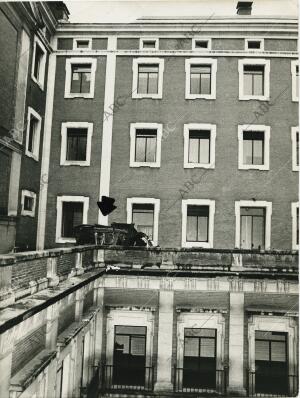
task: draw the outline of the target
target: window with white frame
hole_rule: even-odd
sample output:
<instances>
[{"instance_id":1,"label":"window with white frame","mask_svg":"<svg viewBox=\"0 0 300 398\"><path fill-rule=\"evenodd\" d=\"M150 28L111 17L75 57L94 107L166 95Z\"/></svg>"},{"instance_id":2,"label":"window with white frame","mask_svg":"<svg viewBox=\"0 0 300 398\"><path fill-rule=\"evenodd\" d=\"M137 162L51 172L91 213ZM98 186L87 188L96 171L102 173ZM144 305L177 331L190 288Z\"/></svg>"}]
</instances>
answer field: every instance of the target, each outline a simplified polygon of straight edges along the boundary
<instances>
[{"instance_id":1,"label":"window with white frame","mask_svg":"<svg viewBox=\"0 0 300 398\"><path fill-rule=\"evenodd\" d=\"M215 210L215 200L193 199L187 199L182 201L182 247L196 247L213 248L213 243L214 216Z\"/></svg>"},{"instance_id":2,"label":"window with white frame","mask_svg":"<svg viewBox=\"0 0 300 398\"><path fill-rule=\"evenodd\" d=\"M94 98L95 82L95 76L96 70L97 60L93 58L85 58L79 57L77 58L71 58L66 60L66 68L65 91L65 98L74 98L78 97L87 98Z\"/></svg>"},{"instance_id":3,"label":"window with white frame","mask_svg":"<svg viewBox=\"0 0 300 398\"><path fill-rule=\"evenodd\" d=\"M46 49L45 48L41 41L35 36L34 41L33 55L32 64L31 76L34 81L39 85L42 90L44 89L45 71L47 55Z\"/></svg>"},{"instance_id":4,"label":"window with white frame","mask_svg":"<svg viewBox=\"0 0 300 398\"><path fill-rule=\"evenodd\" d=\"M28 109L27 124L26 136L25 153L27 156L31 157L38 162L39 156L39 148L41 129L41 124L42 120L41 117L33 108L29 107Z\"/></svg>"},{"instance_id":5,"label":"window with white frame","mask_svg":"<svg viewBox=\"0 0 300 398\"><path fill-rule=\"evenodd\" d=\"M185 60L186 84L186 99L216 99L216 82L217 60L210 58L194 58Z\"/></svg>"},{"instance_id":6,"label":"window with white frame","mask_svg":"<svg viewBox=\"0 0 300 398\"><path fill-rule=\"evenodd\" d=\"M70 165L89 166L91 157L91 144L93 129L93 124L85 122L67 122L62 124L61 134L62 138L61 145L61 150L60 165Z\"/></svg>"},{"instance_id":7,"label":"window with white frame","mask_svg":"<svg viewBox=\"0 0 300 398\"><path fill-rule=\"evenodd\" d=\"M299 101L299 62L295 60L293 61L291 61L291 65L292 83L292 101Z\"/></svg>"},{"instance_id":8,"label":"window with white frame","mask_svg":"<svg viewBox=\"0 0 300 398\"><path fill-rule=\"evenodd\" d=\"M239 61L239 100L249 100L253 99L260 100L269 100L270 94L270 86L269 82L270 76L270 60L254 59L244 59Z\"/></svg>"},{"instance_id":9,"label":"window with white frame","mask_svg":"<svg viewBox=\"0 0 300 398\"><path fill-rule=\"evenodd\" d=\"M137 230L144 233L148 235L156 246L158 242L158 224L159 220L160 200L152 198L127 198L127 223L134 223Z\"/></svg>"},{"instance_id":10,"label":"window with white frame","mask_svg":"<svg viewBox=\"0 0 300 398\"><path fill-rule=\"evenodd\" d=\"M251 249L261 250L270 249L271 220L272 208L272 203L263 201L239 201L235 203L236 227L236 247L239 248L253 250Z\"/></svg>"},{"instance_id":11,"label":"window with white frame","mask_svg":"<svg viewBox=\"0 0 300 398\"><path fill-rule=\"evenodd\" d=\"M292 170L295 171L299 171L299 127L292 127L291 130L292 150Z\"/></svg>"},{"instance_id":12,"label":"window with white frame","mask_svg":"<svg viewBox=\"0 0 300 398\"><path fill-rule=\"evenodd\" d=\"M36 198L36 193L33 192L28 190L22 190L21 195L21 215L24 216L28 216L33 217L35 216Z\"/></svg>"},{"instance_id":13,"label":"window with white frame","mask_svg":"<svg viewBox=\"0 0 300 398\"><path fill-rule=\"evenodd\" d=\"M200 51L207 50L211 50L211 39L205 38L193 38L192 41L192 49L195 50Z\"/></svg>"},{"instance_id":14,"label":"window with white frame","mask_svg":"<svg viewBox=\"0 0 300 398\"><path fill-rule=\"evenodd\" d=\"M194 168L198 167L207 168L215 168L215 149L216 129L216 125L208 124L184 124L184 168Z\"/></svg>"},{"instance_id":15,"label":"window with white frame","mask_svg":"<svg viewBox=\"0 0 300 398\"><path fill-rule=\"evenodd\" d=\"M133 77L132 98L143 98L162 99L163 83L164 60L157 58L139 58L133 60Z\"/></svg>"},{"instance_id":16,"label":"window with white frame","mask_svg":"<svg viewBox=\"0 0 300 398\"><path fill-rule=\"evenodd\" d=\"M92 39L90 38L74 38L73 41L73 49L76 50L76 49L81 50L87 50L85 49L91 50L92 48Z\"/></svg>"},{"instance_id":17,"label":"window with white frame","mask_svg":"<svg viewBox=\"0 0 300 398\"><path fill-rule=\"evenodd\" d=\"M263 51L264 49L264 41L263 39L253 38L247 38L249 39L245 39L245 50L254 51Z\"/></svg>"},{"instance_id":18,"label":"window with white frame","mask_svg":"<svg viewBox=\"0 0 300 398\"><path fill-rule=\"evenodd\" d=\"M130 126L130 167L141 167L145 166L150 167L160 167L161 159L161 148L162 128L162 124L152 123L132 123Z\"/></svg>"},{"instance_id":19,"label":"window with white frame","mask_svg":"<svg viewBox=\"0 0 300 398\"><path fill-rule=\"evenodd\" d=\"M57 196L57 210L56 233L56 243L75 242L74 228L79 225L87 223L87 218L89 203L89 198L82 196Z\"/></svg>"},{"instance_id":20,"label":"window with white frame","mask_svg":"<svg viewBox=\"0 0 300 398\"><path fill-rule=\"evenodd\" d=\"M158 38L148 37L144 37L146 38L140 38L140 50L158 50L159 48L159 42Z\"/></svg>"},{"instance_id":21,"label":"window with white frame","mask_svg":"<svg viewBox=\"0 0 300 398\"><path fill-rule=\"evenodd\" d=\"M299 202L296 202L291 204L292 222L292 249L294 250L298 250L299 248Z\"/></svg>"},{"instance_id":22,"label":"window with white frame","mask_svg":"<svg viewBox=\"0 0 300 398\"><path fill-rule=\"evenodd\" d=\"M247 170L250 169L265 170L269 170L269 152L270 130L270 126L258 125L239 125L238 128L239 154L238 159L239 159L238 168Z\"/></svg>"}]
</instances>

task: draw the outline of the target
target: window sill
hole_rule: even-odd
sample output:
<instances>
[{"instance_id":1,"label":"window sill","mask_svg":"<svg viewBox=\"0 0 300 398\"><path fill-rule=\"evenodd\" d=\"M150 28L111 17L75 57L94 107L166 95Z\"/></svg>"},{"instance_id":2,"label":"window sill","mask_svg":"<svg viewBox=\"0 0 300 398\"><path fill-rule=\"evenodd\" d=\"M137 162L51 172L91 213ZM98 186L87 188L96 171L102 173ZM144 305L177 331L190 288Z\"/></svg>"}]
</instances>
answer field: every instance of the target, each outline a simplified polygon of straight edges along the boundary
<instances>
[{"instance_id":1,"label":"window sill","mask_svg":"<svg viewBox=\"0 0 300 398\"><path fill-rule=\"evenodd\" d=\"M144 162L146 163L131 163L130 166L132 168L149 167L152 168L160 168L160 164L158 163L150 163Z\"/></svg>"},{"instance_id":2,"label":"window sill","mask_svg":"<svg viewBox=\"0 0 300 398\"><path fill-rule=\"evenodd\" d=\"M67 238L59 237L57 238L56 239L56 243L76 243L76 239L74 238Z\"/></svg>"},{"instance_id":3,"label":"window sill","mask_svg":"<svg viewBox=\"0 0 300 398\"><path fill-rule=\"evenodd\" d=\"M34 75L31 75L31 79L36 83L41 90L42 91L44 91L44 83L41 82L36 79Z\"/></svg>"},{"instance_id":4,"label":"window sill","mask_svg":"<svg viewBox=\"0 0 300 398\"><path fill-rule=\"evenodd\" d=\"M211 248L213 247L211 243L209 242L183 242L182 244L182 248L191 248L195 247L200 248Z\"/></svg>"},{"instance_id":5,"label":"window sill","mask_svg":"<svg viewBox=\"0 0 300 398\"><path fill-rule=\"evenodd\" d=\"M90 166L90 162L85 162L87 161L83 162L79 161L78 162L74 161L66 161L61 163L60 162L60 166L75 166L88 167Z\"/></svg>"},{"instance_id":6,"label":"window sill","mask_svg":"<svg viewBox=\"0 0 300 398\"><path fill-rule=\"evenodd\" d=\"M269 171L269 166L265 165L239 165L238 169L241 170L256 170L265 171Z\"/></svg>"},{"instance_id":7,"label":"window sill","mask_svg":"<svg viewBox=\"0 0 300 398\"><path fill-rule=\"evenodd\" d=\"M191 100L200 99L211 100L215 100L216 98L216 96L214 95L204 95L190 94L186 94L185 99Z\"/></svg>"},{"instance_id":8,"label":"window sill","mask_svg":"<svg viewBox=\"0 0 300 398\"><path fill-rule=\"evenodd\" d=\"M71 99L76 98L93 99L94 97L94 93L87 93L83 94L77 93L65 93L65 94L64 98Z\"/></svg>"},{"instance_id":9,"label":"window sill","mask_svg":"<svg viewBox=\"0 0 300 398\"><path fill-rule=\"evenodd\" d=\"M184 163L184 168L187 169L198 168L209 169L213 169L215 168L215 164L209 163L209 164L191 163L186 163L185 165Z\"/></svg>"},{"instance_id":10,"label":"window sill","mask_svg":"<svg viewBox=\"0 0 300 398\"><path fill-rule=\"evenodd\" d=\"M38 156L33 153L28 151L27 149L25 152L25 155L31 158L37 162L39 161L39 160Z\"/></svg>"},{"instance_id":11,"label":"window sill","mask_svg":"<svg viewBox=\"0 0 300 398\"><path fill-rule=\"evenodd\" d=\"M135 99L162 99L162 94L136 94L132 95L132 98Z\"/></svg>"},{"instance_id":12,"label":"window sill","mask_svg":"<svg viewBox=\"0 0 300 398\"><path fill-rule=\"evenodd\" d=\"M239 100L244 101L254 100L263 101L270 101L270 97L268 96L241 96L240 95Z\"/></svg>"},{"instance_id":13,"label":"window sill","mask_svg":"<svg viewBox=\"0 0 300 398\"><path fill-rule=\"evenodd\" d=\"M33 212L22 210L21 211L21 216L25 216L33 218L35 217L35 213Z\"/></svg>"}]
</instances>

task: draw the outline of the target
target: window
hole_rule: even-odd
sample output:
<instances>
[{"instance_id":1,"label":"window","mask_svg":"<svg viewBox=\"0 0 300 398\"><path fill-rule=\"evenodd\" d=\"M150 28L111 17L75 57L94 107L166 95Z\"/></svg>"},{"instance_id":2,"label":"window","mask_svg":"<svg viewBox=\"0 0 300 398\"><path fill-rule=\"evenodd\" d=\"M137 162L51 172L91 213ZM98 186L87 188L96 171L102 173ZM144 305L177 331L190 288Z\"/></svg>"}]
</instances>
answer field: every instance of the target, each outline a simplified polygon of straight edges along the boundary
<instances>
[{"instance_id":1,"label":"window","mask_svg":"<svg viewBox=\"0 0 300 398\"><path fill-rule=\"evenodd\" d=\"M263 201L240 201L235 203L236 225L236 248L249 249L257 249L270 250L271 219L272 209L272 203Z\"/></svg>"},{"instance_id":2,"label":"window","mask_svg":"<svg viewBox=\"0 0 300 398\"><path fill-rule=\"evenodd\" d=\"M164 64L164 60L157 58L141 58L133 60L133 77L132 98L144 98L161 99L162 97L163 78Z\"/></svg>"},{"instance_id":3,"label":"window","mask_svg":"<svg viewBox=\"0 0 300 398\"><path fill-rule=\"evenodd\" d=\"M246 169L269 170L269 150L270 130L270 126L256 125L243 125L238 127L239 153L239 169Z\"/></svg>"},{"instance_id":4,"label":"window","mask_svg":"<svg viewBox=\"0 0 300 398\"><path fill-rule=\"evenodd\" d=\"M83 38L85 39L74 39L73 44L73 49L92 49L92 39L88 38L88 39Z\"/></svg>"},{"instance_id":5,"label":"window","mask_svg":"<svg viewBox=\"0 0 300 398\"><path fill-rule=\"evenodd\" d=\"M41 41L36 37L34 39L33 57L32 62L32 67L31 76L34 81L39 85L42 90L44 89L45 71L47 53L45 48Z\"/></svg>"},{"instance_id":6,"label":"window","mask_svg":"<svg viewBox=\"0 0 300 398\"><path fill-rule=\"evenodd\" d=\"M74 98L78 97L87 98L94 98L95 80L95 76L97 60L92 58L72 58L66 60L66 71L65 94L65 98Z\"/></svg>"},{"instance_id":7,"label":"window","mask_svg":"<svg viewBox=\"0 0 300 398\"><path fill-rule=\"evenodd\" d=\"M61 151L61 155L60 164L65 166L69 165L90 166L91 150L91 144L93 129L93 124L85 122L67 122L62 124L61 134L62 136Z\"/></svg>"},{"instance_id":8,"label":"window","mask_svg":"<svg viewBox=\"0 0 300 398\"><path fill-rule=\"evenodd\" d=\"M193 199L182 200L182 215L183 219L182 224L182 247L196 247L213 248L213 231L214 221L215 203L213 200Z\"/></svg>"},{"instance_id":9,"label":"window","mask_svg":"<svg viewBox=\"0 0 300 398\"><path fill-rule=\"evenodd\" d=\"M193 168L197 167L208 168L215 168L215 149L216 129L216 125L208 124L185 124L184 127L184 168Z\"/></svg>"},{"instance_id":10,"label":"window","mask_svg":"<svg viewBox=\"0 0 300 398\"><path fill-rule=\"evenodd\" d=\"M299 203L297 202L291 204L292 220L292 249L295 250L299 250Z\"/></svg>"},{"instance_id":11,"label":"window","mask_svg":"<svg viewBox=\"0 0 300 398\"><path fill-rule=\"evenodd\" d=\"M33 217L35 216L36 198L36 194L33 192L26 190L22 190L21 197L21 215L24 216L28 216Z\"/></svg>"},{"instance_id":12,"label":"window","mask_svg":"<svg viewBox=\"0 0 300 398\"><path fill-rule=\"evenodd\" d=\"M211 39L201 38L200 39L194 38L192 41L192 49L195 50L201 51L204 50L211 50Z\"/></svg>"},{"instance_id":13,"label":"window","mask_svg":"<svg viewBox=\"0 0 300 398\"><path fill-rule=\"evenodd\" d=\"M260 50L261 51L265 50L264 49L264 40L262 39L252 38L254 39L245 39L245 50L256 51Z\"/></svg>"},{"instance_id":14,"label":"window","mask_svg":"<svg viewBox=\"0 0 300 398\"><path fill-rule=\"evenodd\" d=\"M133 123L130 127L130 167L140 167L144 166L151 167L160 167L161 157L161 148L162 126L161 124L151 123Z\"/></svg>"},{"instance_id":15,"label":"window","mask_svg":"<svg viewBox=\"0 0 300 398\"><path fill-rule=\"evenodd\" d=\"M292 61L291 64L292 82L292 101L299 101L299 65L298 61Z\"/></svg>"},{"instance_id":16,"label":"window","mask_svg":"<svg viewBox=\"0 0 300 398\"><path fill-rule=\"evenodd\" d=\"M239 100L248 100L252 99L263 100L269 100L269 84L270 64L270 60L249 59L239 60Z\"/></svg>"},{"instance_id":17,"label":"window","mask_svg":"<svg viewBox=\"0 0 300 398\"><path fill-rule=\"evenodd\" d=\"M292 149L292 170L295 171L299 171L299 127L292 127L291 129Z\"/></svg>"},{"instance_id":18,"label":"window","mask_svg":"<svg viewBox=\"0 0 300 398\"><path fill-rule=\"evenodd\" d=\"M216 82L217 60L209 58L194 58L192 59L187 59L185 64L186 78L186 99L216 99Z\"/></svg>"},{"instance_id":19,"label":"window","mask_svg":"<svg viewBox=\"0 0 300 398\"><path fill-rule=\"evenodd\" d=\"M158 50L159 46L159 42L158 38L152 38L148 37L150 38L141 38L140 41L140 50Z\"/></svg>"},{"instance_id":20,"label":"window","mask_svg":"<svg viewBox=\"0 0 300 398\"><path fill-rule=\"evenodd\" d=\"M160 204L160 200L152 198L127 198L127 223L134 223L138 231L146 233L150 238L155 246L158 242L158 227Z\"/></svg>"},{"instance_id":21,"label":"window","mask_svg":"<svg viewBox=\"0 0 300 398\"><path fill-rule=\"evenodd\" d=\"M141 204L137 203L132 205L132 221L135 225L136 229L140 232L142 232L149 236L150 239L153 240L153 236L154 216L154 204Z\"/></svg>"},{"instance_id":22,"label":"window","mask_svg":"<svg viewBox=\"0 0 300 398\"><path fill-rule=\"evenodd\" d=\"M89 202L89 198L82 196L58 196L57 199L57 212L56 235L56 243L75 242L74 231L75 226L87 223L87 217Z\"/></svg>"},{"instance_id":23,"label":"window","mask_svg":"<svg viewBox=\"0 0 300 398\"><path fill-rule=\"evenodd\" d=\"M30 157L31 157L35 160L38 161L39 157L39 147L41 127L41 119L40 115L31 108L29 106L28 111L27 126L26 137L26 141L25 154Z\"/></svg>"}]
</instances>

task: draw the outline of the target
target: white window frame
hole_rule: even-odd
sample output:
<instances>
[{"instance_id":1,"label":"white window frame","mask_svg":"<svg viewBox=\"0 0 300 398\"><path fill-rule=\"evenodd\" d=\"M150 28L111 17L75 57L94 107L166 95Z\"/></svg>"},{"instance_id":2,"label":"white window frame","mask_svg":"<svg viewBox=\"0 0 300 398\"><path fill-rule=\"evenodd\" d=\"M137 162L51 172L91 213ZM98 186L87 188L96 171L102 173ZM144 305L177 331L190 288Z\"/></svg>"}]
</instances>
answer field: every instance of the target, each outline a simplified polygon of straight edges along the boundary
<instances>
[{"instance_id":1,"label":"white window frame","mask_svg":"<svg viewBox=\"0 0 300 398\"><path fill-rule=\"evenodd\" d=\"M75 57L66 59L65 72L66 70L65 85L65 91L64 98L94 98L95 84L95 79L97 63L97 58ZM70 93L71 88L72 70L72 64L91 64L91 70L90 93Z\"/></svg>"},{"instance_id":2,"label":"white window frame","mask_svg":"<svg viewBox=\"0 0 300 398\"><path fill-rule=\"evenodd\" d=\"M37 36L34 36L34 43L32 60L31 77L34 82L37 83L41 90L44 90L45 74L46 63L47 57L47 52L45 47L41 41ZM36 48L38 44L39 48L43 51L44 55L42 58L40 69L40 75L38 81L34 75L34 71L36 52Z\"/></svg>"},{"instance_id":3,"label":"white window frame","mask_svg":"<svg viewBox=\"0 0 300 398\"><path fill-rule=\"evenodd\" d=\"M92 50L92 38L80 37L76 38L73 38L73 50L77 50L81 51ZM78 48L77 46L77 42L79 41L87 41L88 43L88 47L84 48Z\"/></svg>"},{"instance_id":4,"label":"white window frame","mask_svg":"<svg viewBox=\"0 0 300 398\"><path fill-rule=\"evenodd\" d=\"M296 138L297 132L299 135L299 126L297 127L292 127L291 130L292 149L292 171L298 171L300 170L300 166L298 165L297 164L297 159L296 142Z\"/></svg>"},{"instance_id":5,"label":"white window frame","mask_svg":"<svg viewBox=\"0 0 300 398\"><path fill-rule=\"evenodd\" d=\"M32 158L37 161L39 160L39 153L40 141L41 129L42 119L40 115L32 108L28 107L27 121L26 140L25 149L25 153L27 156ZM35 133L34 142L33 152L28 151L28 145L30 126L31 116L38 120L37 129Z\"/></svg>"},{"instance_id":6,"label":"white window frame","mask_svg":"<svg viewBox=\"0 0 300 398\"><path fill-rule=\"evenodd\" d=\"M156 245L158 244L158 233L159 221L160 203L160 199L150 198L133 197L131 198L127 198L127 223L132 223L132 210L133 204L153 204L154 206L154 212L153 231L153 244Z\"/></svg>"},{"instance_id":7,"label":"white window frame","mask_svg":"<svg viewBox=\"0 0 300 398\"><path fill-rule=\"evenodd\" d=\"M188 123L190 124L184 124L184 168L202 168L211 169L215 168L215 150L216 130L216 126L217 125L213 124ZM206 164L207 163L189 163L189 134L190 130L210 130L210 162Z\"/></svg>"},{"instance_id":8,"label":"white window frame","mask_svg":"<svg viewBox=\"0 0 300 398\"><path fill-rule=\"evenodd\" d=\"M61 236L62 232L62 214L63 202L79 202L83 203L83 217L82 224L86 224L88 219L89 199L89 197L81 196L69 196L63 195L61 196L57 196L57 206L56 229L56 243L75 243L77 239L73 238L66 238Z\"/></svg>"},{"instance_id":9,"label":"white window frame","mask_svg":"<svg viewBox=\"0 0 300 398\"><path fill-rule=\"evenodd\" d=\"M296 69L297 65L299 68L299 61L297 60L293 60L292 62L291 60L291 65L292 83L292 100L293 102L297 102L299 101L299 97L297 97L296 92L296 86L297 82L296 77Z\"/></svg>"},{"instance_id":10,"label":"white window frame","mask_svg":"<svg viewBox=\"0 0 300 398\"><path fill-rule=\"evenodd\" d=\"M296 222L297 224L297 207L299 210L299 202L294 202L292 203L291 204L292 225L292 249L294 250L298 250L300 249L299 244L297 246L297 241L296 237L297 227Z\"/></svg>"},{"instance_id":11,"label":"white window frame","mask_svg":"<svg viewBox=\"0 0 300 398\"><path fill-rule=\"evenodd\" d=\"M243 170L269 170L270 166L269 151L270 153L270 126L260 125L238 125L238 144L239 148L238 157L238 169ZM264 133L264 165L251 165L243 164L243 131L256 131Z\"/></svg>"},{"instance_id":12,"label":"white window frame","mask_svg":"<svg viewBox=\"0 0 300 398\"><path fill-rule=\"evenodd\" d=\"M241 59L238 61L239 83L239 100L258 100L265 101L270 100L270 60L262 59ZM264 95L244 95L244 65L264 65Z\"/></svg>"},{"instance_id":13,"label":"white window frame","mask_svg":"<svg viewBox=\"0 0 300 398\"><path fill-rule=\"evenodd\" d=\"M241 244L240 239L240 230L241 226L240 219L240 211L241 207L262 207L266 209L265 218L265 250L270 250L271 246L271 226L272 206L272 202L263 201L245 200L235 201L235 215L236 219L235 238L235 247L239 249Z\"/></svg>"},{"instance_id":14,"label":"white window frame","mask_svg":"<svg viewBox=\"0 0 300 398\"><path fill-rule=\"evenodd\" d=\"M263 38L253 37L248 37L250 38L245 38L245 50L248 51L255 52L259 52L264 51L264 40ZM252 41L256 41L260 42L260 48L258 49L249 49L248 44L248 43Z\"/></svg>"},{"instance_id":15,"label":"white window frame","mask_svg":"<svg viewBox=\"0 0 300 398\"><path fill-rule=\"evenodd\" d=\"M75 165L80 166L90 166L91 152L91 145L93 130L93 123L85 122L63 122L61 128L61 148L60 161L60 165L65 166ZM66 160L67 154L67 130L70 128L87 128L87 134L86 157L86 161Z\"/></svg>"},{"instance_id":16,"label":"white window frame","mask_svg":"<svg viewBox=\"0 0 300 398\"><path fill-rule=\"evenodd\" d=\"M162 124L156 123L131 123L130 126L130 167L148 167L159 168L161 165L161 152L162 130ZM153 129L157 130L156 149L156 162L135 162L136 138L136 129Z\"/></svg>"},{"instance_id":17,"label":"white window frame","mask_svg":"<svg viewBox=\"0 0 300 398\"><path fill-rule=\"evenodd\" d=\"M140 50L149 51L154 51L159 50L159 38L155 37L154 37L148 36L150 37L141 37L140 40L140 44L139 46ZM144 48L144 42L146 41L154 41L155 43L155 48L151 49L147 48Z\"/></svg>"},{"instance_id":18,"label":"white window frame","mask_svg":"<svg viewBox=\"0 0 300 398\"><path fill-rule=\"evenodd\" d=\"M204 51L210 51L211 49L211 38L205 37L194 37L192 40L192 50L197 51L203 52ZM208 43L208 44L207 48L197 48L196 46L196 42L198 41L207 41Z\"/></svg>"},{"instance_id":19,"label":"white window frame","mask_svg":"<svg viewBox=\"0 0 300 398\"><path fill-rule=\"evenodd\" d=\"M209 248L213 248L214 226L215 202L214 200L204 199L183 199L182 202L182 247L187 248L196 247ZM209 206L209 229L208 242L189 242L186 240L187 224L187 209L189 205Z\"/></svg>"},{"instance_id":20,"label":"white window frame","mask_svg":"<svg viewBox=\"0 0 300 398\"><path fill-rule=\"evenodd\" d=\"M159 58L134 58L133 61L132 67L133 73L132 94L132 98L138 99L142 98L161 99L162 99L163 93L163 82L164 64L164 60ZM140 64L158 64L159 68L158 69L158 93L154 94L150 93L139 93L137 92L138 86L138 68Z\"/></svg>"},{"instance_id":21,"label":"white window frame","mask_svg":"<svg viewBox=\"0 0 300 398\"><path fill-rule=\"evenodd\" d=\"M36 200L36 193L33 192L28 190L22 190L21 193L21 215L24 216L34 217L35 216ZM33 208L30 212L30 210L25 210L24 208L25 198L26 196L32 198L33 200Z\"/></svg>"},{"instance_id":22,"label":"white window frame","mask_svg":"<svg viewBox=\"0 0 300 398\"><path fill-rule=\"evenodd\" d=\"M191 58L185 60L186 85L185 86L185 98L188 99L216 99L216 83L217 63L217 59L209 58ZM202 64L206 64L204 65L210 64L211 66L211 94L191 94L190 91L190 78L191 66L196 64L197 65Z\"/></svg>"}]
</instances>

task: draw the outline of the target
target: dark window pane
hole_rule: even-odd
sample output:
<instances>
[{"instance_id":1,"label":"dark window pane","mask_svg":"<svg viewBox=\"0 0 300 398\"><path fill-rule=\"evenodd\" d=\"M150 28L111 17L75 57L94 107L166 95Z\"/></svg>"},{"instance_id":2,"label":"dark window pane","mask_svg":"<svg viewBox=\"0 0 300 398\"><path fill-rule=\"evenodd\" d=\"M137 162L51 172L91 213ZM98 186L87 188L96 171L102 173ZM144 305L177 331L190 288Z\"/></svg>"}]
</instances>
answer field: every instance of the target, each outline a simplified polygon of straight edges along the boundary
<instances>
[{"instance_id":1,"label":"dark window pane","mask_svg":"<svg viewBox=\"0 0 300 398\"><path fill-rule=\"evenodd\" d=\"M38 120L33 116L30 117L30 122L28 140L28 146L27 148L29 152L34 153L35 147L36 136L37 132L38 124Z\"/></svg>"},{"instance_id":2,"label":"dark window pane","mask_svg":"<svg viewBox=\"0 0 300 398\"><path fill-rule=\"evenodd\" d=\"M214 358L215 356L215 339L211 338L201 338L201 342L200 355L202 357L207 357Z\"/></svg>"},{"instance_id":3,"label":"dark window pane","mask_svg":"<svg viewBox=\"0 0 300 398\"><path fill-rule=\"evenodd\" d=\"M142 335L146 335L146 327L142 326L127 326L120 325L116 326L116 334L131 334Z\"/></svg>"},{"instance_id":4,"label":"dark window pane","mask_svg":"<svg viewBox=\"0 0 300 398\"><path fill-rule=\"evenodd\" d=\"M39 82L41 71L42 59L44 55L44 53L38 44L36 42L36 49L34 63L34 76Z\"/></svg>"},{"instance_id":5,"label":"dark window pane","mask_svg":"<svg viewBox=\"0 0 300 398\"><path fill-rule=\"evenodd\" d=\"M187 235L186 237L187 241L208 242L208 228L209 206L191 206L193 205L187 207Z\"/></svg>"},{"instance_id":6,"label":"dark window pane","mask_svg":"<svg viewBox=\"0 0 300 398\"><path fill-rule=\"evenodd\" d=\"M86 159L87 134L87 129L77 128L69 128L67 131L67 153L66 160L73 161L85 161Z\"/></svg>"},{"instance_id":7,"label":"dark window pane","mask_svg":"<svg viewBox=\"0 0 300 398\"><path fill-rule=\"evenodd\" d=\"M286 361L286 344L285 342L277 341L272 341L271 344L271 361L284 362Z\"/></svg>"},{"instance_id":8,"label":"dark window pane","mask_svg":"<svg viewBox=\"0 0 300 398\"><path fill-rule=\"evenodd\" d=\"M143 43L143 48L146 49L155 49L155 44L157 43L153 40L144 40Z\"/></svg>"},{"instance_id":9,"label":"dark window pane","mask_svg":"<svg viewBox=\"0 0 300 398\"><path fill-rule=\"evenodd\" d=\"M132 208L132 221L135 225L136 229L140 232L142 232L148 235L150 239L153 239L154 214L154 205L152 204L134 204Z\"/></svg>"},{"instance_id":10,"label":"dark window pane","mask_svg":"<svg viewBox=\"0 0 300 398\"><path fill-rule=\"evenodd\" d=\"M248 41L248 48L251 49L260 49L261 47L261 42L259 41Z\"/></svg>"},{"instance_id":11,"label":"dark window pane","mask_svg":"<svg viewBox=\"0 0 300 398\"><path fill-rule=\"evenodd\" d=\"M77 40L76 43L76 45L78 49L83 48L88 48L89 46L89 41L87 40Z\"/></svg>"},{"instance_id":12,"label":"dark window pane","mask_svg":"<svg viewBox=\"0 0 300 398\"><path fill-rule=\"evenodd\" d=\"M216 331L216 329L202 328L185 328L184 333L185 331L185 336L191 336L196 337L194 336L203 337L215 337Z\"/></svg>"},{"instance_id":13,"label":"dark window pane","mask_svg":"<svg viewBox=\"0 0 300 398\"><path fill-rule=\"evenodd\" d=\"M269 343L267 340L263 341L259 340L256 340L255 343L255 360L269 361Z\"/></svg>"},{"instance_id":14,"label":"dark window pane","mask_svg":"<svg viewBox=\"0 0 300 398\"><path fill-rule=\"evenodd\" d=\"M27 196L25 196L24 199L24 210L27 211L32 211L33 209L34 202L34 198Z\"/></svg>"},{"instance_id":15,"label":"dark window pane","mask_svg":"<svg viewBox=\"0 0 300 398\"><path fill-rule=\"evenodd\" d=\"M81 65L72 65L71 87L71 93L89 93L90 91L91 69L91 65L89 64L83 64Z\"/></svg>"},{"instance_id":16,"label":"dark window pane","mask_svg":"<svg viewBox=\"0 0 300 398\"><path fill-rule=\"evenodd\" d=\"M299 132L297 132L296 135L296 164L299 165Z\"/></svg>"},{"instance_id":17,"label":"dark window pane","mask_svg":"<svg viewBox=\"0 0 300 398\"><path fill-rule=\"evenodd\" d=\"M208 41L206 40L196 40L195 43L195 48L200 48L207 49L208 47Z\"/></svg>"},{"instance_id":18,"label":"dark window pane","mask_svg":"<svg viewBox=\"0 0 300 398\"><path fill-rule=\"evenodd\" d=\"M262 65L244 65L244 94L247 95L263 95L264 93L264 66Z\"/></svg>"},{"instance_id":19,"label":"dark window pane","mask_svg":"<svg viewBox=\"0 0 300 398\"><path fill-rule=\"evenodd\" d=\"M198 357L199 353L199 338L187 337L186 337L184 341L184 356L193 357Z\"/></svg>"},{"instance_id":20,"label":"dark window pane","mask_svg":"<svg viewBox=\"0 0 300 398\"><path fill-rule=\"evenodd\" d=\"M243 163L250 165L264 165L264 133L262 132L248 131L244 131L243 136Z\"/></svg>"},{"instance_id":21,"label":"dark window pane","mask_svg":"<svg viewBox=\"0 0 300 398\"><path fill-rule=\"evenodd\" d=\"M145 337L140 337L132 336L131 341L131 354L133 355L140 356L144 356L145 354Z\"/></svg>"},{"instance_id":22,"label":"dark window pane","mask_svg":"<svg viewBox=\"0 0 300 398\"><path fill-rule=\"evenodd\" d=\"M74 227L78 225L82 224L83 218L83 203L77 202L63 202L62 215L62 237L64 237L69 238L74 237Z\"/></svg>"}]
</instances>

